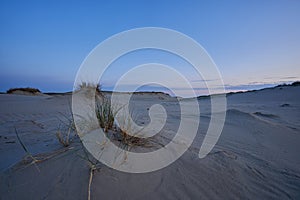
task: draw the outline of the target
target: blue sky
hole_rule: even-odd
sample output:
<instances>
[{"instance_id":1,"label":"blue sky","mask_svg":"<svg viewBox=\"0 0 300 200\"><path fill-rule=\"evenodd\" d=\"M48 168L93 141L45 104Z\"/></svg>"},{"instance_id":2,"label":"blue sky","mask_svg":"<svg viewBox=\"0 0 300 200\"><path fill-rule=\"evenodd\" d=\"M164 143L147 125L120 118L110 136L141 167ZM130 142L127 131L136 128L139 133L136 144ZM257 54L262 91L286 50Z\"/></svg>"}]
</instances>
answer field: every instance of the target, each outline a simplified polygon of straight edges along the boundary
<instances>
[{"instance_id":1,"label":"blue sky","mask_svg":"<svg viewBox=\"0 0 300 200\"><path fill-rule=\"evenodd\" d=\"M0 65L1 69L0 78L0 91L4 91L12 87L36 87L46 92L53 91L71 91L76 73L84 59L92 49L102 41L115 34L133 28L153 26L173 29L181 32L193 38L205 48L219 68L227 90L242 90L258 88L284 82L300 80L300 1L275 1L153 1L12 1L1 0L0 5ZM109 82L113 75L121 72L119 65L127 65L127 69L133 63L157 61L175 64L178 68L186 66L180 61L174 63L175 58L169 59L169 55L163 56L156 52L145 51L134 56L130 59L125 59L117 65L113 66L103 79L104 90L112 88L113 81ZM195 81L190 70L190 81Z\"/></svg>"}]
</instances>

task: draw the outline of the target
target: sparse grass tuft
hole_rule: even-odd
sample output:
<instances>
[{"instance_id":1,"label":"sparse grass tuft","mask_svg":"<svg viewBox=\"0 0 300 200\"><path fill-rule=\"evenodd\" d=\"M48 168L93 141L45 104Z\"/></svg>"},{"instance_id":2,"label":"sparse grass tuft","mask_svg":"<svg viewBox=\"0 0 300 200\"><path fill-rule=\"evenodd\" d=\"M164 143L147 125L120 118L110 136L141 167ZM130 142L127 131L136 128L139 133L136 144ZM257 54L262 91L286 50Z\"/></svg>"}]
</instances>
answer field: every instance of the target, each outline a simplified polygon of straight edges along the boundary
<instances>
[{"instance_id":1,"label":"sparse grass tuft","mask_svg":"<svg viewBox=\"0 0 300 200\"><path fill-rule=\"evenodd\" d=\"M101 86L100 84L96 84L84 82L82 82L77 88L77 90L89 89L97 91L96 92L96 93L101 94Z\"/></svg>"},{"instance_id":2,"label":"sparse grass tuft","mask_svg":"<svg viewBox=\"0 0 300 200\"><path fill-rule=\"evenodd\" d=\"M108 130L113 130L113 132L114 138L122 144L126 146L142 146L147 143L147 139L142 138L134 136L138 134L138 132L134 130L133 129L132 121L130 116L123 116L125 115L118 112L123 112L121 111L123 107L121 107L117 109L113 108L110 101L104 97L102 97L101 100L96 103L96 114L100 127L103 129L105 133L108 133ZM119 121L115 125L115 117L118 113L121 114L121 117L119 117Z\"/></svg>"},{"instance_id":3,"label":"sparse grass tuft","mask_svg":"<svg viewBox=\"0 0 300 200\"><path fill-rule=\"evenodd\" d=\"M120 110L121 111L117 113L116 120L117 118L116 123L117 127L115 129L114 136L115 140L119 141L121 145L122 145L126 148L136 147L137 146L141 146L146 147L149 143L150 142L149 138L146 138L140 137L142 133L143 129L137 128L139 127L134 126L134 124L138 116L133 114L134 112L132 111L128 113L126 112L122 112L121 108Z\"/></svg>"},{"instance_id":4,"label":"sparse grass tuft","mask_svg":"<svg viewBox=\"0 0 300 200\"><path fill-rule=\"evenodd\" d=\"M60 130L59 129L56 133L56 137L57 137L59 142L65 147L68 147L70 144L70 138L71 128L69 127L67 131L68 132L63 132Z\"/></svg>"},{"instance_id":5,"label":"sparse grass tuft","mask_svg":"<svg viewBox=\"0 0 300 200\"><path fill-rule=\"evenodd\" d=\"M137 132L134 130L133 129L132 120L131 122L130 116L127 116L119 122L120 130L116 133L119 133L121 137L118 137L120 142L127 147L140 146L144 146L147 144L148 140L145 138L137 137L137 136L139 132Z\"/></svg>"},{"instance_id":6,"label":"sparse grass tuft","mask_svg":"<svg viewBox=\"0 0 300 200\"><path fill-rule=\"evenodd\" d=\"M56 133L56 136L58 140L64 147L68 147L72 141L71 139L72 133L74 133L73 135L75 135L77 131L76 130L74 119L72 114L71 117L71 119L67 116L62 113L60 113L65 119L66 120L59 119L63 125L62 129L60 124L59 127ZM67 122L64 121L67 120Z\"/></svg>"},{"instance_id":7,"label":"sparse grass tuft","mask_svg":"<svg viewBox=\"0 0 300 200\"><path fill-rule=\"evenodd\" d=\"M103 103L97 102L96 108L96 112L97 118L99 122L100 126L104 131L104 132L108 132L108 130L113 128L114 122L114 115L111 103L110 102L110 101L103 97L102 102Z\"/></svg>"},{"instance_id":8,"label":"sparse grass tuft","mask_svg":"<svg viewBox=\"0 0 300 200\"><path fill-rule=\"evenodd\" d=\"M142 138L129 135L128 132L122 131L121 130L121 134L122 138L121 141L124 145L129 147L138 146L147 146L145 145L149 142L148 141L146 138Z\"/></svg>"}]
</instances>

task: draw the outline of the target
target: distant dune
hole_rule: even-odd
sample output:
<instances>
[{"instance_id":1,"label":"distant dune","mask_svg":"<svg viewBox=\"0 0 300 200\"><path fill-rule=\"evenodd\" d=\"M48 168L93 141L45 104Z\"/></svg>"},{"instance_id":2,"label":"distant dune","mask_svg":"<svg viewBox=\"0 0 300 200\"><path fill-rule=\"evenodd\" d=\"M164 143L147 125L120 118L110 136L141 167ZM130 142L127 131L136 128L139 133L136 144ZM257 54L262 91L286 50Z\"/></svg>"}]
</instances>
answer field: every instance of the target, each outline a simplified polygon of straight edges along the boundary
<instances>
[{"instance_id":1,"label":"distant dune","mask_svg":"<svg viewBox=\"0 0 300 200\"><path fill-rule=\"evenodd\" d=\"M5 93L10 94L26 95L33 96L39 96L44 95L39 89L27 87L28 88L12 88L6 91L8 92Z\"/></svg>"}]
</instances>

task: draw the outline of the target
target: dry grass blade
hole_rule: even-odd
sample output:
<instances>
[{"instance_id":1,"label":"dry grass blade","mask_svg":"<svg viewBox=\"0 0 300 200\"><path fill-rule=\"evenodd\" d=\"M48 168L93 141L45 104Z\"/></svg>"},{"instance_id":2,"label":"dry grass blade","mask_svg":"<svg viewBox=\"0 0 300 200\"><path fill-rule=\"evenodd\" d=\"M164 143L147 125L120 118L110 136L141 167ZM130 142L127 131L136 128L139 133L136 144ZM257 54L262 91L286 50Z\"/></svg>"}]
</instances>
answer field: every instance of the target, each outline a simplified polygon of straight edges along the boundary
<instances>
[{"instance_id":1,"label":"dry grass blade","mask_svg":"<svg viewBox=\"0 0 300 200\"><path fill-rule=\"evenodd\" d=\"M32 161L31 163L35 165L38 171L40 172L40 170L36 164L36 163L40 161L38 160L34 157L32 155L27 148L19 136L18 132L16 128L17 127L14 127L17 138L22 147L26 153L28 157L29 156L32 160Z\"/></svg>"},{"instance_id":2,"label":"dry grass blade","mask_svg":"<svg viewBox=\"0 0 300 200\"><path fill-rule=\"evenodd\" d=\"M96 162L93 162L90 158L86 150L83 145L82 141L80 141L81 144L83 148L82 148L84 155L84 156L79 155L81 154L77 154L79 157L89 162L90 169L89 174L88 191L88 200L92 199L91 198L91 188L94 172L94 171L98 169L97 164L99 164L99 162L97 159Z\"/></svg>"},{"instance_id":3,"label":"dry grass blade","mask_svg":"<svg viewBox=\"0 0 300 200\"><path fill-rule=\"evenodd\" d=\"M96 170L96 166L94 165L92 165L90 169L89 183L88 186L88 200L92 199L91 198L91 187L94 171Z\"/></svg>"}]
</instances>

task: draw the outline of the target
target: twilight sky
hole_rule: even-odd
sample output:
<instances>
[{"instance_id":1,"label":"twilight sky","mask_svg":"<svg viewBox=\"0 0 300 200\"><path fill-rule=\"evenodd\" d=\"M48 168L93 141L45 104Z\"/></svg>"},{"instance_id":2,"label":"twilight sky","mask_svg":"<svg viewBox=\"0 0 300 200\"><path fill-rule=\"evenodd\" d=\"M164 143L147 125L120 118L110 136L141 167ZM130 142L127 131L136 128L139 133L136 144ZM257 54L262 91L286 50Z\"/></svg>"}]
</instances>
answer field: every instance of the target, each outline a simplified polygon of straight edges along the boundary
<instances>
[{"instance_id":1,"label":"twilight sky","mask_svg":"<svg viewBox=\"0 0 300 200\"><path fill-rule=\"evenodd\" d=\"M68 91L72 90L74 80L78 69L85 58L92 49L102 41L115 34L129 29L141 27L162 27L177 30L191 37L203 46L210 55L218 67L228 91L253 89L268 86L279 83L300 80L300 1L295 0L269 1L178 1L163 1L159 0L141 1L29 1L1 0L0 5L0 69L0 91L4 91L12 87L36 87L45 92L54 91ZM122 58L112 65L102 80L104 89L111 89L115 80L127 69L136 65L151 62L158 62L168 64L179 70L183 70L188 79L194 82L201 81L186 64L174 56L158 51L144 51L131 54L126 58Z\"/></svg>"}]
</instances>

